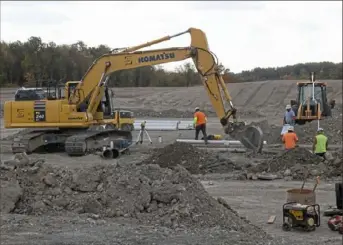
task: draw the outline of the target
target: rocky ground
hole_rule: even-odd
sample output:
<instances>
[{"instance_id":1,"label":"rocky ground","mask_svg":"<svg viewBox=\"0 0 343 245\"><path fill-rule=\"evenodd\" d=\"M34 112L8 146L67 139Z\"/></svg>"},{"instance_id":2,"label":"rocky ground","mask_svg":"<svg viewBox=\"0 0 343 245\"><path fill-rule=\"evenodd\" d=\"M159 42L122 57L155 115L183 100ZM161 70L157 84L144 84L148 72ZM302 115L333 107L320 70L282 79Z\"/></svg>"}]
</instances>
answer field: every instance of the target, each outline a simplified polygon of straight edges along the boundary
<instances>
[{"instance_id":1,"label":"rocky ground","mask_svg":"<svg viewBox=\"0 0 343 245\"><path fill-rule=\"evenodd\" d=\"M330 148L330 158L325 160L310 153L308 147L299 147L288 153L271 144L280 144L281 120L285 105L295 96L294 81L229 84L235 104L241 111L241 117L261 127L268 145L263 153L255 154L250 152L240 153L225 151L215 151L209 148L203 150L188 144L174 143L177 138L194 138L194 131L164 132L149 132L153 145L147 143L133 147L130 155L124 155L117 160L104 161L95 155L71 158L62 153L26 156L19 154L14 159L4 138L11 139L17 130L2 130L0 178L1 184L1 244L25 245L34 244L60 245L64 244L173 245L199 244L210 245L228 244L247 245L254 244L268 245L296 244L303 245L318 244L337 245L342 243L342 237L328 229L323 218L321 226L313 233L282 232L282 205L286 199L286 189L300 188L302 179L308 174L308 182L311 186L314 178L320 176L321 182L316 191L318 202L323 209L335 204L333 181L337 181L341 176L342 159L341 148ZM132 88L116 89L117 101L122 107L135 111L138 117L181 118L191 118L194 106L202 106L211 117L213 112L202 87L192 88L145 88L138 91ZM329 81L329 98L335 98L337 103L333 118L320 122L332 145L341 145L342 133L341 81ZM301 144L311 144L317 124L310 123L295 129ZM222 133L217 119L211 119L208 128L209 133ZM278 179L271 181L259 181L259 175L272 175ZM278 215L275 224L267 225L266 221L270 215ZM0 94L2 100L12 96L11 91ZM163 136L163 143L158 143L158 136Z\"/></svg>"},{"instance_id":2,"label":"rocky ground","mask_svg":"<svg viewBox=\"0 0 343 245\"><path fill-rule=\"evenodd\" d=\"M2 213L1 222L3 244L33 244L48 241L44 244L237 244L247 245L254 244L292 244L293 240L288 237L266 232L236 212L228 203L226 198L219 197L215 198L209 194L202 183L181 165L191 166L191 162L198 163L200 158L204 164L213 156L190 147L191 155L200 154L199 159L181 158L179 153L184 152L183 144L172 144L154 151L166 152L167 148L173 151L168 157L156 157L154 162L149 165L149 157L142 162L128 162L124 155L121 162L103 161L96 156L89 156L90 160L82 166L76 164L76 160L69 164L62 161L58 164L47 156L35 155L28 157L24 154L17 154L14 160L5 160L0 169L1 187L1 209ZM339 240L339 236L324 236L321 242L311 244L333 244ZM246 196L246 202L251 202L256 196ZM219 186L214 179L210 187ZM110 229L119 227L112 235ZM307 244L299 239L296 244ZM30 241L25 240L25 236L30 235ZM175 159L175 164L171 164L170 158ZM11 234L20 237L14 239ZM132 152L133 156L139 152ZM103 238L100 234L107 234ZM66 225L71 227L68 231Z\"/></svg>"}]
</instances>

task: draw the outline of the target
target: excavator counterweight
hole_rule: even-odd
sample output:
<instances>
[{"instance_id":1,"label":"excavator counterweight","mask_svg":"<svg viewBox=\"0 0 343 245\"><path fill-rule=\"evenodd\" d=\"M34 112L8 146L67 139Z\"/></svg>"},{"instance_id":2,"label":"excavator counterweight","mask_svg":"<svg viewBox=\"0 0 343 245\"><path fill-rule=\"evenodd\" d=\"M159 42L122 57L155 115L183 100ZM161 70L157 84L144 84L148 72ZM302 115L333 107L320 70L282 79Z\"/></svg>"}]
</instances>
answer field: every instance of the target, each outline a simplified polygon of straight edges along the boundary
<instances>
[{"instance_id":1,"label":"excavator counterweight","mask_svg":"<svg viewBox=\"0 0 343 245\"><path fill-rule=\"evenodd\" d=\"M199 29L191 28L186 31L174 35L161 38L146 43L103 55L94 61L85 74L78 83L66 83L68 94L64 99L27 101L7 101L4 106L5 128L41 128L25 135L15 140L13 151L21 151L32 152L39 148L53 144L63 145L68 155L83 155L100 149L116 142L120 146L124 141L127 146L132 143L131 131L115 128L113 97L107 85L110 74L116 71L180 61L191 58L201 78L210 101L226 133L239 140L248 148L258 151L262 148L262 131L256 127L246 127L244 122L238 122L236 115L237 111L234 106L228 90L219 71L217 57L210 51L205 33ZM191 35L191 45L187 47L177 47L162 49L138 51L143 48L166 41L187 33ZM17 111L22 112L19 118ZM52 132L48 128L55 128ZM69 85L74 87L70 89Z\"/></svg>"}]
</instances>

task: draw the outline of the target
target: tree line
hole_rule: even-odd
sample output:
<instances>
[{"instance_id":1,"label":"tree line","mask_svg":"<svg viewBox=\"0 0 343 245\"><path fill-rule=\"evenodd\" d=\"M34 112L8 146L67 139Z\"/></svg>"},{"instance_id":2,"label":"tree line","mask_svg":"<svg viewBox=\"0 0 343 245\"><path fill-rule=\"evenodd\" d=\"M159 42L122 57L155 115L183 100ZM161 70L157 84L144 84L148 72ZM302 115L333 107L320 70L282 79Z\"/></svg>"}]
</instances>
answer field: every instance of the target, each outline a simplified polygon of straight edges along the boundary
<instances>
[{"instance_id":1,"label":"tree line","mask_svg":"<svg viewBox=\"0 0 343 245\"><path fill-rule=\"evenodd\" d=\"M57 45L54 42L44 43L40 37L31 37L25 42L18 41L6 43L3 40L0 45L0 87L32 84L35 80L54 80L59 81L80 80L94 60L103 54L111 52L111 48L105 45L100 45L97 47L88 47L84 42L80 41L71 45ZM187 63L171 71L166 71L160 66L149 66L128 70L118 71L111 74L110 81L110 86L125 87L168 86L194 86L202 83L192 63ZM219 66L224 78L225 82L241 82L250 81L296 79L308 79L310 72L317 72L317 79L342 79L342 63L324 62L314 62L302 64L290 65L284 67L268 68L262 68L258 67L252 70L243 71L235 74L221 64Z\"/></svg>"}]
</instances>

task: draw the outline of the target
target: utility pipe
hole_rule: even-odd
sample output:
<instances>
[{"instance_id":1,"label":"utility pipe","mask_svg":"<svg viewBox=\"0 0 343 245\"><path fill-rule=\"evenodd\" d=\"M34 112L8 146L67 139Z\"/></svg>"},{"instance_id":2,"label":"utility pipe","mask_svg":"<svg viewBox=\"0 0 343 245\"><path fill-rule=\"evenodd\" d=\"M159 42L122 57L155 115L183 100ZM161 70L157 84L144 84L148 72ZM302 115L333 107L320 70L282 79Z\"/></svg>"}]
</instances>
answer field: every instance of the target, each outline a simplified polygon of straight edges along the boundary
<instances>
[{"instance_id":1,"label":"utility pipe","mask_svg":"<svg viewBox=\"0 0 343 245\"><path fill-rule=\"evenodd\" d=\"M208 144L222 144L226 145L235 144L243 144L240 141L236 140L208 140ZM205 142L204 140L200 140L182 139L176 139L176 142L190 143L193 144L205 144ZM265 145L268 143L265 141L263 141L263 144Z\"/></svg>"}]
</instances>

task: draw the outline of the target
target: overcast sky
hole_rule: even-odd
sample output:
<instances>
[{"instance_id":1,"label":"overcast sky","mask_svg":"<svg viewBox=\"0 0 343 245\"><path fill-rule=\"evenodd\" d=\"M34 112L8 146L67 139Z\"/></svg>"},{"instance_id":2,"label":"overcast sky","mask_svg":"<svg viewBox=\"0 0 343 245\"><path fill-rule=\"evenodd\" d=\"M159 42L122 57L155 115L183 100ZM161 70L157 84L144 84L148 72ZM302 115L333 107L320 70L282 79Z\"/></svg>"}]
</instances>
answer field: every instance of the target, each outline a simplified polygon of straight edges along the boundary
<instances>
[{"instance_id":1,"label":"overcast sky","mask_svg":"<svg viewBox=\"0 0 343 245\"><path fill-rule=\"evenodd\" d=\"M342 2L338 1L306 2L234 2L228 1L212 2L128 2L111 1L103 2L62 2L5 2L1 1L1 41L25 41L31 36L40 36L44 42L53 41L58 44L71 44L81 40L89 46L96 46L100 44L105 44L113 48L131 46L146 42L167 35L171 35L185 30L191 27L202 29L207 35L210 48L218 57L220 62L235 72L252 69L256 67L272 67L305 62L327 61L342 62ZM186 35L152 47L154 48L174 47L178 46L182 47L190 45L190 37ZM173 63L163 67L170 69L181 63Z\"/></svg>"}]
</instances>

